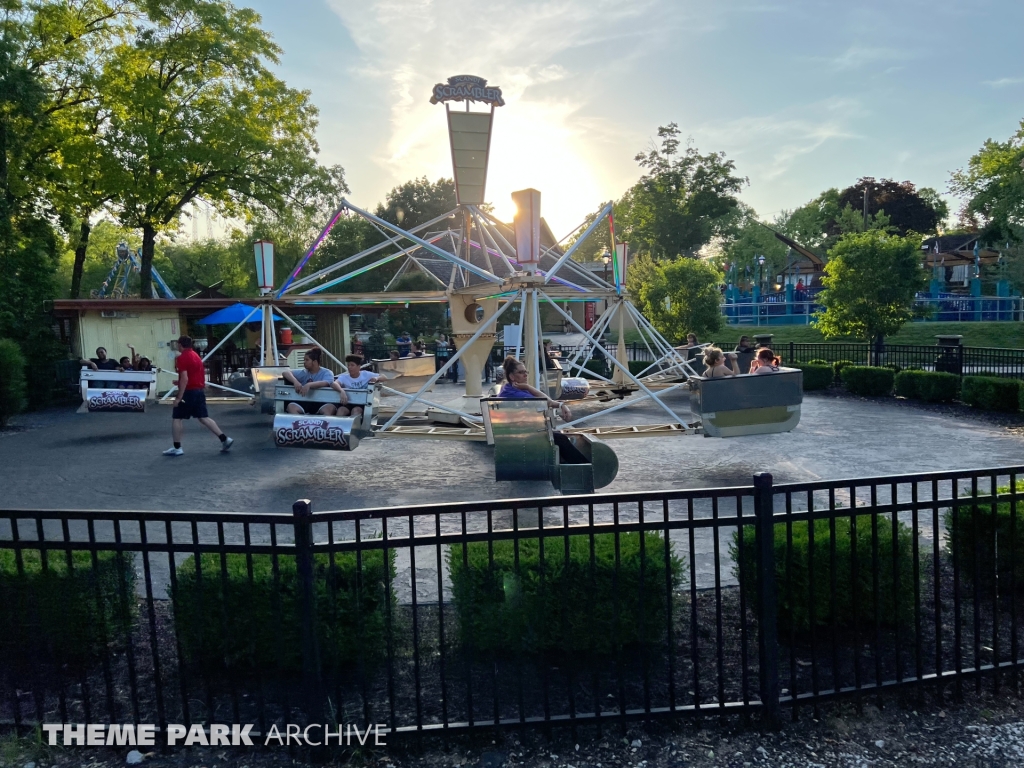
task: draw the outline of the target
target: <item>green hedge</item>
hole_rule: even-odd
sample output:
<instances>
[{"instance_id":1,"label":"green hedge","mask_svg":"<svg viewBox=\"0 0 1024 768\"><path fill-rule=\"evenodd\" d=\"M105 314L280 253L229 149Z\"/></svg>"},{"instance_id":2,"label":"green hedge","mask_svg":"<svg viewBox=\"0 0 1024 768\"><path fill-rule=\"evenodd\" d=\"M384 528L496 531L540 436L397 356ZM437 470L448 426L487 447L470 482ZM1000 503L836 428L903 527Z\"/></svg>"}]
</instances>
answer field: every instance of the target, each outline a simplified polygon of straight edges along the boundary
<instances>
[{"instance_id":1,"label":"green hedge","mask_svg":"<svg viewBox=\"0 0 1024 768\"><path fill-rule=\"evenodd\" d=\"M1012 514L1012 506L1009 501L997 504L994 515L991 504L960 506L956 515L949 509L943 518L949 535L946 544L948 554L957 558L960 572L969 580L980 578L981 583L991 587L995 576L997 559L1000 589L1009 588L1015 581L1018 588L1024 585L1024 498L1016 502L1016 515ZM998 487L997 494L1009 494L1010 486ZM1017 494L1024 493L1024 481L1018 481ZM998 535L998 558L996 553Z\"/></svg>"},{"instance_id":2,"label":"green hedge","mask_svg":"<svg viewBox=\"0 0 1024 768\"><path fill-rule=\"evenodd\" d=\"M848 366L842 370L841 377L843 384L851 393L866 396L884 396L892 393L895 373L892 369L884 367L856 366Z\"/></svg>"},{"instance_id":3,"label":"green hedge","mask_svg":"<svg viewBox=\"0 0 1024 768\"><path fill-rule=\"evenodd\" d=\"M25 359L17 343L9 339L0 339L0 427L6 426L9 419L23 410L26 403Z\"/></svg>"},{"instance_id":4,"label":"green hedge","mask_svg":"<svg viewBox=\"0 0 1024 768\"><path fill-rule=\"evenodd\" d=\"M811 627L811 605L813 600L815 626L831 626L834 619L839 628L874 626L876 613L875 572L875 540L872 534L872 515L857 515L856 532L856 585L852 580L853 562L850 518L836 518L836 593L833 599L832 587L831 534L828 520L814 520L813 585L810 578L809 526L807 521L793 522L792 527L792 554L788 556L786 524L774 525L775 566L779 627L783 632L807 633ZM891 518L881 517L877 520L877 541L878 617L882 626L892 626L912 620L914 605L912 533L908 526L899 523L895 546ZM756 540L754 526L745 527L742 552L738 543L738 534L734 534L731 551L742 586L749 595L757 595ZM894 597L894 572L898 583L898 599ZM894 571L894 548L897 567Z\"/></svg>"},{"instance_id":5,"label":"green hedge","mask_svg":"<svg viewBox=\"0 0 1024 768\"><path fill-rule=\"evenodd\" d=\"M276 587L272 555L252 555L253 578L250 582L246 555L232 554L226 555L226 586L222 577L221 556L214 553L201 555L201 579L197 578L194 556L187 558L177 569L177 582L171 593L175 622L185 659L192 665L208 671L274 675L299 673L302 669L301 606L295 557L278 556ZM317 604L317 633L321 663L326 672L355 663L362 648L364 662L377 660L385 647L386 599L384 556L380 550L363 551L360 592L355 553L335 553L333 568L326 554L314 556L314 582ZM392 585L395 573L395 552L389 551Z\"/></svg>"},{"instance_id":6,"label":"green hedge","mask_svg":"<svg viewBox=\"0 0 1024 768\"><path fill-rule=\"evenodd\" d=\"M619 534L619 567L616 573L615 534L595 534L592 573L589 535L569 536L569 558L566 564L564 536L544 537L544 560L541 568L538 538L519 539L517 566L515 542L508 540L493 542L493 564L486 543L471 543L463 547L453 546L447 554L454 600L464 643L476 650L488 652L535 652L548 650L605 653L630 644L660 642L666 633L666 556L664 538L656 533L644 534L645 555L641 566L640 533ZM668 565L673 590L679 583L685 561L670 553Z\"/></svg>"},{"instance_id":7,"label":"green hedge","mask_svg":"<svg viewBox=\"0 0 1024 768\"><path fill-rule=\"evenodd\" d=\"M592 358L586 361L583 366L586 371L590 371L610 379L608 368L608 364L604 359L596 360ZM594 378L581 371L580 374L585 378Z\"/></svg>"},{"instance_id":8,"label":"green hedge","mask_svg":"<svg viewBox=\"0 0 1024 768\"><path fill-rule=\"evenodd\" d=\"M914 369L903 371L897 374L894 381L895 395L912 399L919 399L929 402L950 402L957 399L960 394L960 377L954 374L919 370Z\"/></svg>"},{"instance_id":9,"label":"green hedge","mask_svg":"<svg viewBox=\"0 0 1024 768\"><path fill-rule=\"evenodd\" d=\"M3 548L0 552L0 648L0 657L20 662L37 661L76 664L98 658L106 645L124 640L136 614L134 562L130 556L109 551L97 553L95 564L91 551L72 550L70 570L66 551L49 551L46 555L46 570L39 550L22 550L22 571L19 575L15 551Z\"/></svg>"},{"instance_id":10,"label":"green hedge","mask_svg":"<svg viewBox=\"0 0 1024 768\"><path fill-rule=\"evenodd\" d=\"M963 378L961 400L970 406L986 410L1009 412L1016 412L1020 406L1020 385L1016 380L985 376L967 376Z\"/></svg>"},{"instance_id":11,"label":"green hedge","mask_svg":"<svg viewBox=\"0 0 1024 768\"><path fill-rule=\"evenodd\" d=\"M630 373L634 376L638 376L647 369L651 367L652 363L649 361L629 361L628 366Z\"/></svg>"},{"instance_id":12,"label":"green hedge","mask_svg":"<svg viewBox=\"0 0 1024 768\"><path fill-rule=\"evenodd\" d=\"M832 363L834 374L835 382L840 384L842 371L846 368L855 365L854 361L846 360L840 360Z\"/></svg>"},{"instance_id":13,"label":"green hedge","mask_svg":"<svg viewBox=\"0 0 1024 768\"><path fill-rule=\"evenodd\" d=\"M809 391L826 389L832 385L834 377L833 369L830 364L807 363L800 363L793 366L803 371L803 390Z\"/></svg>"}]
</instances>

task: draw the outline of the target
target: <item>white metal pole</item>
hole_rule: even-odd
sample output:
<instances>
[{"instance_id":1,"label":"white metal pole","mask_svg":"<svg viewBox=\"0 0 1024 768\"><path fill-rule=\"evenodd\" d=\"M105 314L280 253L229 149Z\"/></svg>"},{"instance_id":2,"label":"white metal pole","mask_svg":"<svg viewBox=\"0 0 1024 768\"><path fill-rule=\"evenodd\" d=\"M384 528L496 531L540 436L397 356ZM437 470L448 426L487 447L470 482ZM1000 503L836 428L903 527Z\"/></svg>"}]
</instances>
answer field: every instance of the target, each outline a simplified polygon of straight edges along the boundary
<instances>
[{"instance_id":1,"label":"white metal pole","mask_svg":"<svg viewBox=\"0 0 1024 768\"><path fill-rule=\"evenodd\" d=\"M455 263L472 273L490 282L501 283L502 279L492 273L443 250L428 242L394 225L347 202L343 201L348 208L369 221L384 227L409 240L444 259Z\"/></svg>"},{"instance_id":2,"label":"white metal pole","mask_svg":"<svg viewBox=\"0 0 1024 768\"><path fill-rule=\"evenodd\" d=\"M419 402L434 408L448 412L474 422L482 422L482 417L466 413L455 408L430 401L423 398L418 398ZM393 395L400 396L409 400L414 400L418 399L414 395L397 390L382 384L382 389Z\"/></svg>"},{"instance_id":3,"label":"white metal pole","mask_svg":"<svg viewBox=\"0 0 1024 768\"><path fill-rule=\"evenodd\" d=\"M274 310L268 301L267 308L267 315L270 331L271 348L273 353L273 365L276 366L280 364L280 360L277 341L276 328L274 324Z\"/></svg>"},{"instance_id":4,"label":"white metal pole","mask_svg":"<svg viewBox=\"0 0 1024 768\"><path fill-rule=\"evenodd\" d=\"M561 429L576 426L593 418L611 413L627 407L645 402L650 396L643 394L634 399L626 400L609 408L596 411L564 424ZM663 395L684 386L685 383L678 383L663 390L658 394ZM681 425L686 426L685 422L679 421Z\"/></svg>"},{"instance_id":5,"label":"white metal pole","mask_svg":"<svg viewBox=\"0 0 1024 768\"><path fill-rule=\"evenodd\" d=\"M389 240L366 249L341 261L317 271L317 272L295 281L281 291L281 295L293 292L304 286L314 282L319 278L332 273L371 254L384 249L393 243ZM408 231L414 233L420 231L451 216L459 209L454 209Z\"/></svg>"},{"instance_id":6,"label":"white metal pole","mask_svg":"<svg viewBox=\"0 0 1024 768\"><path fill-rule=\"evenodd\" d=\"M275 310L289 323L297 330L309 337L313 343L329 357L340 365L342 369L339 373L343 373L347 364L340 360L336 357L298 324L283 311L278 308Z\"/></svg>"},{"instance_id":7,"label":"white metal pole","mask_svg":"<svg viewBox=\"0 0 1024 768\"><path fill-rule=\"evenodd\" d=\"M652 398L660 407L674 419L680 423L683 423L683 419L679 416L645 385L629 372L628 365L624 366L614 357L608 358L622 371L624 376L635 384L640 389ZM593 342L596 343L592 336L576 323L574 319L563 311L554 300L553 300L544 293L540 294L561 314L582 333Z\"/></svg>"},{"instance_id":8,"label":"white metal pole","mask_svg":"<svg viewBox=\"0 0 1024 768\"><path fill-rule=\"evenodd\" d=\"M517 291L516 295L493 313L491 317L482 322L480 327L468 341L463 344L441 369L436 372L405 405L400 408L383 427L383 430L393 425L405 412L412 403L432 387L449 369L453 364L457 362L465 350L469 348L485 331L495 321L513 304L521 291Z\"/></svg>"},{"instance_id":9,"label":"white metal pole","mask_svg":"<svg viewBox=\"0 0 1024 768\"><path fill-rule=\"evenodd\" d=\"M204 363L244 325L255 314L260 311L260 307L255 307L246 317L233 328L231 332L227 335L216 345L203 356L202 361ZM177 391L177 386L172 385L168 392L161 398L161 402L167 399ZM172 373L169 370L164 372Z\"/></svg>"}]
</instances>

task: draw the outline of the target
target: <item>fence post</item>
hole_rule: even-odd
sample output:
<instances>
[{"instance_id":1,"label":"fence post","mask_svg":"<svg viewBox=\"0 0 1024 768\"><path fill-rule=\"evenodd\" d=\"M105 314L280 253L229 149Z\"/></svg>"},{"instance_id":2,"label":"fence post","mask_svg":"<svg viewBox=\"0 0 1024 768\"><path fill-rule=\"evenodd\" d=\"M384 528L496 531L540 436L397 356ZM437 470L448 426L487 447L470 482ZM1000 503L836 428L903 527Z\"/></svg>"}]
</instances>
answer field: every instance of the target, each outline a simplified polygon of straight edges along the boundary
<instances>
[{"instance_id":1,"label":"fence post","mask_svg":"<svg viewBox=\"0 0 1024 768\"><path fill-rule=\"evenodd\" d=\"M786 362L788 366L792 366L795 362L795 349L794 342L790 340L789 345L789 356Z\"/></svg>"},{"instance_id":2,"label":"fence post","mask_svg":"<svg viewBox=\"0 0 1024 768\"><path fill-rule=\"evenodd\" d=\"M301 499L293 503L294 529L297 575L300 589L301 633L303 668L303 685L309 722L321 722L323 712L321 690L321 671L316 632L316 614L315 591L313 581L314 568L311 502L307 499Z\"/></svg>"},{"instance_id":3,"label":"fence post","mask_svg":"<svg viewBox=\"0 0 1024 768\"><path fill-rule=\"evenodd\" d=\"M764 713L765 726L773 729L779 727L779 657L777 623L777 596L775 567L773 489L773 478L770 473L762 472L754 475L754 509L756 518L758 635L759 659L759 691Z\"/></svg>"}]
</instances>

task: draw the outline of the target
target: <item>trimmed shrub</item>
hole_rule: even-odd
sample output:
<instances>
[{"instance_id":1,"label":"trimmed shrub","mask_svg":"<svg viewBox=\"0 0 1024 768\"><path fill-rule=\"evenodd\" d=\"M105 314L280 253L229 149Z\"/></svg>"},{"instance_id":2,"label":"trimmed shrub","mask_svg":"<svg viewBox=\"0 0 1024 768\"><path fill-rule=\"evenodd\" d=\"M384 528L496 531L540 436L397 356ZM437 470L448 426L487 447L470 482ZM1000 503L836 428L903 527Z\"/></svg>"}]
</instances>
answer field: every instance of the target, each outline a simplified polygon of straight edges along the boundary
<instances>
[{"instance_id":1,"label":"trimmed shrub","mask_svg":"<svg viewBox=\"0 0 1024 768\"><path fill-rule=\"evenodd\" d=\"M5 427L11 417L21 412L25 406L26 385L25 372L25 360L20 348L12 339L0 339L0 427Z\"/></svg>"},{"instance_id":2,"label":"trimmed shrub","mask_svg":"<svg viewBox=\"0 0 1024 768\"><path fill-rule=\"evenodd\" d=\"M957 558L960 573L969 580L979 579L980 584L991 587L998 571L1000 589L1024 586L1024 498L1016 502L1016 515L1009 500L996 505L988 504L960 506L955 515L951 508L944 514L944 522L949 535L946 544L948 554ZM997 488L997 494L1011 493L1010 485ZM1024 493L1024 481L1018 481L1016 488L1016 494Z\"/></svg>"},{"instance_id":3,"label":"trimmed shrub","mask_svg":"<svg viewBox=\"0 0 1024 768\"><path fill-rule=\"evenodd\" d=\"M1019 409L1020 397L1020 385L1016 380L985 376L967 376L963 378L961 400L970 406L986 410L1009 412L1014 412Z\"/></svg>"},{"instance_id":4,"label":"trimmed shrub","mask_svg":"<svg viewBox=\"0 0 1024 768\"><path fill-rule=\"evenodd\" d=\"M628 366L630 373L635 376L639 376L644 371L651 367L652 362L648 361L629 361ZM656 371L658 369L653 369L652 373Z\"/></svg>"},{"instance_id":5,"label":"trimmed shrub","mask_svg":"<svg viewBox=\"0 0 1024 768\"><path fill-rule=\"evenodd\" d=\"M832 365L834 372L835 383L841 383L841 374L844 368L855 365L854 361L846 360L840 360L833 363Z\"/></svg>"},{"instance_id":6,"label":"trimmed shrub","mask_svg":"<svg viewBox=\"0 0 1024 768\"><path fill-rule=\"evenodd\" d=\"M894 381L895 394L900 397L919 399L929 402L951 402L959 397L960 391L960 377L953 374L912 369L908 369L897 374Z\"/></svg>"},{"instance_id":7,"label":"trimmed shrub","mask_svg":"<svg viewBox=\"0 0 1024 768\"><path fill-rule=\"evenodd\" d=\"M855 559L850 518L836 518L835 523L835 561L837 589L833 597L830 520L813 520L814 548L811 556L808 521L792 522L792 551L788 553L786 524L774 525L775 570L779 627L784 632L806 633L812 629L811 608L813 604L815 626L831 626L834 620L839 628L875 626L876 608L880 626L893 626L913 620L914 607L913 534L908 526L899 523L894 541L892 519L880 515L877 521L877 539L872 529L872 514L863 514L856 517ZM738 534L734 533L731 552L742 587L750 595L757 595L756 539L754 526L745 526L741 551ZM854 563L856 567L856 583L852 580ZM878 590L873 586L877 574Z\"/></svg>"},{"instance_id":8,"label":"trimmed shrub","mask_svg":"<svg viewBox=\"0 0 1024 768\"><path fill-rule=\"evenodd\" d=\"M229 553L225 558L226 577L222 572L220 554L202 554L199 575L192 555L177 568L177 582L171 591L177 632L185 660L204 671L250 674L258 670L269 676L302 673L301 603L295 556L278 556L276 572L271 555L252 555L252 579L248 574L247 556ZM361 581L355 552L335 553L333 567L327 554L314 556L314 585L317 603L317 635L321 660L324 670L335 670L355 663L362 649L363 661L377 661L385 645L387 599L383 553L379 550L363 551ZM395 551L388 552L392 585L395 573Z\"/></svg>"},{"instance_id":9,"label":"trimmed shrub","mask_svg":"<svg viewBox=\"0 0 1024 768\"><path fill-rule=\"evenodd\" d=\"M47 551L45 563L39 550L21 550L21 573L14 550L0 550L0 625L5 628L0 634L0 657L21 663L43 661L64 664L82 664L99 657L107 645L125 637L136 614L134 560L125 554L107 551L97 553L95 563L91 551L71 550L69 569L67 551Z\"/></svg>"},{"instance_id":10,"label":"trimmed shrub","mask_svg":"<svg viewBox=\"0 0 1024 768\"><path fill-rule=\"evenodd\" d=\"M809 361L808 360L808 364L815 365L827 365L831 366L833 364L828 361L823 359L814 359Z\"/></svg>"},{"instance_id":11,"label":"trimmed shrub","mask_svg":"<svg viewBox=\"0 0 1024 768\"><path fill-rule=\"evenodd\" d=\"M619 566L616 572L615 534L595 534L592 556L589 535L570 535L568 563L565 557L565 537L545 536L543 567L540 560L540 538L518 540L518 564L515 542L508 540L493 542L493 562L486 542L450 547L448 560L453 596L464 644L484 652L537 652L550 650L607 653L626 645L661 642L666 629L667 567L673 591L679 583L685 561L670 553L666 564L665 540L657 533L644 533L642 559L640 533L619 533Z\"/></svg>"},{"instance_id":12,"label":"trimmed shrub","mask_svg":"<svg viewBox=\"0 0 1024 768\"><path fill-rule=\"evenodd\" d=\"M922 377L923 371L905 371L896 375L894 379L894 394L899 397L914 399L918 397L919 385L919 381Z\"/></svg>"},{"instance_id":13,"label":"trimmed shrub","mask_svg":"<svg viewBox=\"0 0 1024 768\"><path fill-rule=\"evenodd\" d=\"M586 371L590 371L604 377L609 378L608 364L604 359L596 360L592 358L586 361L583 367ZM588 375L585 372L581 371L579 373L585 378L595 378Z\"/></svg>"},{"instance_id":14,"label":"trimmed shrub","mask_svg":"<svg viewBox=\"0 0 1024 768\"><path fill-rule=\"evenodd\" d=\"M800 363L793 366L803 371L803 391L809 391L826 389L833 384L834 375L832 367L828 364Z\"/></svg>"},{"instance_id":15,"label":"trimmed shrub","mask_svg":"<svg viewBox=\"0 0 1024 768\"><path fill-rule=\"evenodd\" d=\"M866 396L884 396L892 393L895 373L892 369L884 367L854 366L849 366L843 369L841 376L843 384L851 393Z\"/></svg>"}]
</instances>

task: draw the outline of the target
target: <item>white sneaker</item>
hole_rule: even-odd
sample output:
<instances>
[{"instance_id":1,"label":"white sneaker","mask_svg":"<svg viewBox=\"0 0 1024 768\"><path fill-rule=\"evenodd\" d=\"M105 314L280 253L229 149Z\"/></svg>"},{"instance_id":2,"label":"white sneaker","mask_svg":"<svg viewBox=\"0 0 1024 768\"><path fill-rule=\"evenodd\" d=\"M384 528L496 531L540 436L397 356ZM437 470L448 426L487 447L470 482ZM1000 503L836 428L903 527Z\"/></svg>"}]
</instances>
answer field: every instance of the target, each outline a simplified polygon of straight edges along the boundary
<instances>
[{"instance_id":1,"label":"white sneaker","mask_svg":"<svg viewBox=\"0 0 1024 768\"><path fill-rule=\"evenodd\" d=\"M177 448L173 447L162 452L164 456L181 456L184 452L182 448Z\"/></svg>"},{"instance_id":2,"label":"white sneaker","mask_svg":"<svg viewBox=\"0 0 1024 768\"><path fill-rule=\"evenodd\" d=\"M228 452L234 442L233 438L228 437L222 444L221 452Z\"/></svg>"}]
</instances>

